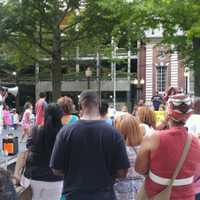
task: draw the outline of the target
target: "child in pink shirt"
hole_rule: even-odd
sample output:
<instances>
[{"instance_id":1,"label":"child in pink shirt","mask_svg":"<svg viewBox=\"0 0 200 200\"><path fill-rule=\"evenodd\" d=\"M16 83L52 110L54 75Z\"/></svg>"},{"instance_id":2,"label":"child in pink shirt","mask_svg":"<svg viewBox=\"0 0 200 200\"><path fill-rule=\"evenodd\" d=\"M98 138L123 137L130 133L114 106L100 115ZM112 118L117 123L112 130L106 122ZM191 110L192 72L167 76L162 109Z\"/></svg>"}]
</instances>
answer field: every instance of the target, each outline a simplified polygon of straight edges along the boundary
<instances>
[{"instance_id":1,"label":"child in pink shirt","mask_svg":"<svg viewBox=\"0 0 200 200\"><path fill-rule=\"evenodd\" d=\"M22 136L20 141L22 142L24 138L24 137L28 137L30 133L30 131L32 127L32 110L33 108L31 103L29 102L27 102L24 107L25 109L25 111L22 118Z\"/></svg>"},{"instance_id":2,"label":"child in pink shirt","mask_svg":"<svg viewBox=\"0 0 200 200\"><path fill-rule=\"evenodd\" d=\"M11 126L12 122L11 121L11 115L9 109L10 108L6 105L4 108L3 113L3 120L4 128L6 129Z\"/></svg>"}]
</instances>

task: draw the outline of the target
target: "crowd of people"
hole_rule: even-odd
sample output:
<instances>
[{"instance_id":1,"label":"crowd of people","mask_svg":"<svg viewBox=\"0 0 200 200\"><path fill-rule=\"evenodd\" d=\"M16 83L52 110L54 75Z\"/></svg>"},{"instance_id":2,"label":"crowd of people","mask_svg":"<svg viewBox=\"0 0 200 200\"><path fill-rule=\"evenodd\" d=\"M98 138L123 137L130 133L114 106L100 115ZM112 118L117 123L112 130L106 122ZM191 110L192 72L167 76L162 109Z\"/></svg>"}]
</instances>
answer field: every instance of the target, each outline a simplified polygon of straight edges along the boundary
<instances>
[{"instance_id":1,"label":"crowd of people","mask_svg":"<svg viewBox=\"0 0 200 200\"><path fill-rule=\"evenodd\" d=\"M27 143L27 150L19 155L16 165L14 174L16 183L20 184L25 187L31 185L32 191L32 200L129 200L142 200L154 198L159 196L162 200L163 190L167 191L168 199L175 200L200 200L200 128L199 124L200 116L200 99L192 102L191 98L184 94L178 89L170 87L163 99L158 95L152 99L153 108L140 101L134 108L132 113L129 113L127 107L123 106L120 113L116 111L105 102L100 102L99 98L96 92L88 90L81 93L79 99L79 112L75 112L75 108L72 98L65 96L60 98L54 103L47 104L44 93L40 93L40 97L35 106L35 119L32 118L33 106L29 103L26 104L24 113L22 119L22 126L23 130L22 137ZM158 122L155 113L161 109L165 114L163 120Z\"/></svg>"}]
</instances>

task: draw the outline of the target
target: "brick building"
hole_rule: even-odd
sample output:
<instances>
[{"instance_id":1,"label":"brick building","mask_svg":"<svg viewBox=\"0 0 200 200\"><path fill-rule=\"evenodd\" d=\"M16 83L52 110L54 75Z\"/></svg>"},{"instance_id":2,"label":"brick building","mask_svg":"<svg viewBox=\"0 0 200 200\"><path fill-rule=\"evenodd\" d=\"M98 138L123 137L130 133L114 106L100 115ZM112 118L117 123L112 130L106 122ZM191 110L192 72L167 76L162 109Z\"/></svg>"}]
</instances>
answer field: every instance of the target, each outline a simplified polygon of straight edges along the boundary
<instances>
[{"instance_id":1,"label":"brick building","mask_svg":"<svg viewBox=\"0 0 200 200\"><path fill-rule=\"evenodd\" d=\"M141 80L142 77L145 81L143 89L143 93L145 94L146 102L150 102L152 95L157 91L162 94L170 86L179 87L183 89L187 93L193 94L193 84L192 73L188 71L187 73L182 59L177 51L173 51L173 46L170 47L166 45L159 44L161 40L162 36L162 30L154 30L153 32L151 31L147 32L146 35L149 41L145 44L139 44L140 50L138 57L138 76Z\"/></svg>"}]
</instances>

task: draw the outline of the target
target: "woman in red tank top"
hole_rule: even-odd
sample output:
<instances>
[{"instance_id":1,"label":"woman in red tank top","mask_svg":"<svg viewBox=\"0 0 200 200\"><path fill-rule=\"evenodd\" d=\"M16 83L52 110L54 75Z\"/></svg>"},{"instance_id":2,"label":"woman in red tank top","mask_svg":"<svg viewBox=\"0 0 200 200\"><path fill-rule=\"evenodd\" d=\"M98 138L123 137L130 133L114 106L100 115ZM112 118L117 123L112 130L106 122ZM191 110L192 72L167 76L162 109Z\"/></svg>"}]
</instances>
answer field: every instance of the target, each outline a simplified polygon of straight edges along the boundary
<instances>
[{"instance_id":1,"label":"woman in red tank top","mask_svg":"<svg viewBox=\"0 0 200 200\"><path fill-rule=\"evenodd\" d=\"M145 180L145 188L149 197L153 197L167 187L168 182L172 177L174 171L182 154L187 137L188 132L184 127L185 122L191 113L191 99L183 94L176 94L178 95L171 96L168 101L168 106L169 128L168 130L158 131L150 136L145 138L141 146L136 162L136 171L142 174L146 174L147 176ZM193 137L189 152L179 174L174 182L170 199L173 200L195 200L194 179L194 175L197 168L200 162L200 144L197 138Z\"/></svg>"}]
</instances>

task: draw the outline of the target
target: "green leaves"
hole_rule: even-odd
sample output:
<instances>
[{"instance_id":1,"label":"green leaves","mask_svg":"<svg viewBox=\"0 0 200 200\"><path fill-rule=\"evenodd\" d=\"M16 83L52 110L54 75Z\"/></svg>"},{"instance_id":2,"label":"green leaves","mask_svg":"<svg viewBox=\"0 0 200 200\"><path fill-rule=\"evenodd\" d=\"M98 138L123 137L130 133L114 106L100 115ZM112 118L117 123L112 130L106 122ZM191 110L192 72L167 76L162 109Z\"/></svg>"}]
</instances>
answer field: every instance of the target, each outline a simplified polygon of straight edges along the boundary
<instances>
[{"instance_id":1,"label":"green leaves","mask_svg":"<svg viewBox=\"0 0 200 200\"><path fill-rule=\"evenodd\" d=\"M134 44L139 40L145 40L145 30L154 29L162 25L164 32L163 42L172 44L176 44L176 48L181 51L184 55L191 55L190 58L194 58L193 53L193 44L194 38L200 38L200 5L198 0L128 0L85 0L84 7L80 8L81 1L77 0L22 0L20 4L19 0L9 0L4 4L0 4L0 42L5 50L9 55L7 58L10 62L20 66L34 63L39 61L44 58L51 60L55 54L55 32L62 38L58 41L56 53L60 52L60 57L74 57L75 51L72 51L78 44L84 52L95 52L104 48L107 53L111 48L111 38L114 37L115 41L119 47L129 48L130 44ZM186 35L177 35L177 29L179 29Z\"/></svg>"}]
</instances>

